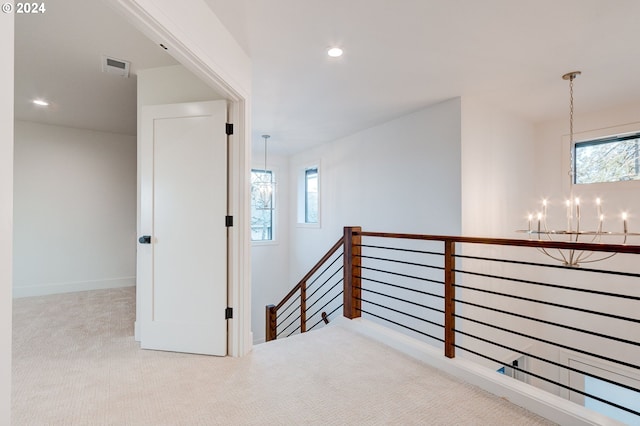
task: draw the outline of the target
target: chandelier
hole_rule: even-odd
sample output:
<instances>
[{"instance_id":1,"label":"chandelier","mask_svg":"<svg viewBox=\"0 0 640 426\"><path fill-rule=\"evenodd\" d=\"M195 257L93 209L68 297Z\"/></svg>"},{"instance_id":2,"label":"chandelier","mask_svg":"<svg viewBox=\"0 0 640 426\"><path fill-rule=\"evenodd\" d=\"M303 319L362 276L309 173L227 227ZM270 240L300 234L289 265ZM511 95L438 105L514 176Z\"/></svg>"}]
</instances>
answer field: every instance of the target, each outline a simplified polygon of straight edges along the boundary
<instances>
[{"instance_id":1,"label":"chandelier","mask_svg":"<svg viewBox=\"0 0 640 426\"><path fill-rule=\"evenodd\" d=\"M570 135L569 139L570 147L570 163L568 175L570 192L569 197L565 200L566 212L566 229L550 229L547 223L548 199L542 199L541 208L537 213L528 215L528 229L517 231L527 233L530 239L537 237L538 240L561 241L592 243L601 243L604 236L617 236L621 244L625 244L628 236L636 236L640 234L628 232L628 212L621 213L622 225L622 232L610 232L603 229L605 217L603 213L603 206L600 198L596 199L591 215L595 214L597 226L595 230L584 230L581 226L582 217L586 213L579 197L575 196L573 192L575 170L574 153L574 134L573 130L574 110L573 87L575 78L580 75L581 71L573 71L563 75L562 78L569 81L570 97L570 110L569 119ZM600 261L613 257L617 253L607 253L601 254L591 251L568 249L551 250L543 248L537 248L541 253L569 267L578 267L582 264Z\"/></svg>"},{"instance_id":2,"label":"chandelier","mask_svg":"<svg viewBox=\"0 0 640 426\"><path fill-rule=\"evenodd\" d=\"M274 208L273 203L274 199L273 195L275 187L275 183L273 180L273 174L267 169L267 140L272 136L265 134L261 136L264 140L264 169L252 176L252 186L256 191L261 209L266 210L270 210Z\"/></svg>"}]
</instances>

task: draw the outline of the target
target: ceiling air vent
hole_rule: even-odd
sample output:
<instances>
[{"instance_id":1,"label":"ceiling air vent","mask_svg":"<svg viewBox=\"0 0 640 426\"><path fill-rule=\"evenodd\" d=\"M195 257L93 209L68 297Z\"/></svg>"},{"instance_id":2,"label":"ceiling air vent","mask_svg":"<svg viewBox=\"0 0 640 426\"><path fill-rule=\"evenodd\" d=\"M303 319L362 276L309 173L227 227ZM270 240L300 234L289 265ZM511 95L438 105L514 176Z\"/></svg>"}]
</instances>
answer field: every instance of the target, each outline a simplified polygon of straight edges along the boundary
<instances>
[{"instance_id":1,"label":"ceiling air vent","mask_svg":"<svg viewBox=\"0 0 640 426\"><path fill-rule=\"evenodd\" d=\"M130 63L126 61L121 60L106 56L102 56L102 71L106 73L114 74L122 77L129 78L129 73Z\"/></svg>"}]
</instances>

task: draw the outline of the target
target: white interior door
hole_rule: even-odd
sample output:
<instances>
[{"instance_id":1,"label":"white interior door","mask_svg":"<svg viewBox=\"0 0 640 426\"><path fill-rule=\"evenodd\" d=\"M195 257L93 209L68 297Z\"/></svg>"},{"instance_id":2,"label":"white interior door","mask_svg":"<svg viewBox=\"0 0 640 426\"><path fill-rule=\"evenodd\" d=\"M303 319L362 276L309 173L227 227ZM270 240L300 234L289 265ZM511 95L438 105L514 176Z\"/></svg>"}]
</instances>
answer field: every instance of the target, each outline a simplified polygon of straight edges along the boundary
<instances>
[{"instance_id":1,"label":"white interior door","mask_svg":"<svg viewBox=\"0 0 640 426\"><path fill-rule=\"evenodd\" d=\"M142 108L141 129L141 234L138 246L138 289L141 293L140 341L141 348L225 356L227 352L227 326L225 316L227 301L227 229L224 221L227 211L227 168L226 101L207 102L146 106Z\"/></svg>"}]
</instances>

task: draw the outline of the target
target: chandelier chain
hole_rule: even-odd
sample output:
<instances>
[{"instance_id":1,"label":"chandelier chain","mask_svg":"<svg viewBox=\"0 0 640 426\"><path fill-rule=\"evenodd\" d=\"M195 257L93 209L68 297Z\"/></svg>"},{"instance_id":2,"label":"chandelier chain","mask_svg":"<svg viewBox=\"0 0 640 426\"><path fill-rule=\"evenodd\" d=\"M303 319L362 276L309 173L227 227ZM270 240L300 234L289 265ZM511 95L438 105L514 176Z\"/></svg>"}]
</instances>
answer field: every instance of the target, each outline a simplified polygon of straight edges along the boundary
<instances>
[{"instance_id":1,"label":"chandelier chain","mask_svg":"<svg viewBox=\"0 0 640 426\"><path fill-rule=\"evenodd\" d=\"M574 138L573 136L574 132L573 128L574 124L574 99L573 90L575 75L573 74L569 77L570 99L570 112L569 116L570 132L570 166L569 170L570 182L570 188L572 188L574 181Z\"/></svg>"},{"instance_id":2,"label":"chandelier chain","mask_svg":"<svg viewBox=\"0 0 640 426\"><path fill-rule=\"evenodd\" d=\"M571 77L570 82L570 142L573 143L573 126L574 106L574 97L573 95L574 77Z\"/></svg>"}]
</instances>

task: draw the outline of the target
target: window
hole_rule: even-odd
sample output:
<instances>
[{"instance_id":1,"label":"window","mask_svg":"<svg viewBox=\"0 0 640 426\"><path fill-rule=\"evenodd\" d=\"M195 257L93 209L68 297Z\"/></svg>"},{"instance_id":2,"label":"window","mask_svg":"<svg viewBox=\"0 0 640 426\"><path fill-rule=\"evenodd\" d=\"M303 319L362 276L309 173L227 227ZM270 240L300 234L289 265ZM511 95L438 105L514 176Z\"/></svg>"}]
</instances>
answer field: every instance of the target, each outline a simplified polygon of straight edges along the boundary
<instances>
[{"instance_id":1,"label":"window","mask_svg":"<svg viewBox=\"0 0 640 426\"><path fill-rule=\"evenodd\" d=\"M296 221L298 227L307 228L321 228L321 181L320 177L321 173L321 167L319 161L315 161L300 166L296 172Z\"/></svg>"},{"instance_id":2,"label":"window","mask_svg":"<svg viewBox=\"0 0 640 426\"><path fill-rule=\"evenodd\" d=\"M319 176L317 167L305 169L305 177L304 175L305 189L304 193L305 197L304 214L304 223L317 224L318 222L318 212L319 208L318 197L318 180Z\"/></svg>"},{"instance_id":3,"label":"window","mask_svg":"<svg viewBox=\"0 0 640 426\"><path fill-rule=\"evenodd\" d=\"M268 170L258 170L252 169L251 174L251 241L274 241L274 187L273 172Z\"/></svg>"},{"instance_id":4,"label":"window","mask_svg":"<svg viewBox=\"0 0 640 426\"><path fill-rule=\"evenodd\" d=\"M640 180L640 132L620 136L597 139L575 143L575 150L574 167L575 173L575 184L582 184Z\"/></svg>"}]
</instances>

